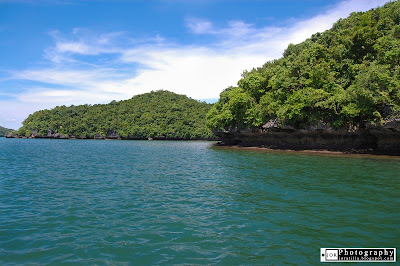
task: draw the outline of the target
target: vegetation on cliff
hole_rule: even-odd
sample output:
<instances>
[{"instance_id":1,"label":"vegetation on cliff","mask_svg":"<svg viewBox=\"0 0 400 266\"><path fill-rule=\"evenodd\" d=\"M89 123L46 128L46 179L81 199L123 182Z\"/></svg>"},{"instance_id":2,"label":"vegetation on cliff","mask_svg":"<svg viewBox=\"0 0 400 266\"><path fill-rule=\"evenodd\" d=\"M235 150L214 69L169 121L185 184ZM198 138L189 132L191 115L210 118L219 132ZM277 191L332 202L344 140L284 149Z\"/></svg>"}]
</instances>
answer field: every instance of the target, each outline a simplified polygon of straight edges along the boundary
<instances>
[{"instance_id":1,"label":"vegetation on cliff","mask_svg":"<svg viewBox=\"0 0 400 266\"><path fill-rule=\"evenodd\" d=\"M0 137L3 137L4 136L8 133L13 131L12 129L8 129L1 126L0 127Z\"/></svg>"},{"instance_id":2,"label":"vegetation on cliff","mask_svg":"<svg viewBox=\"0 0 400 266\"><path fill-rule=\"evenodd\" d=\"M18 135L23 136L52 137L50 136L85 138L118 138L139 139L150 138L173 139L205 139L213 136L210 130L206 128L206 114L210 109L212 105L167 91L156 91L135 96L131 99L118 102L114 101L108 104L84 105L66 107L60 106L50 110L43 110L33 113L23 122L23 126L18 131Z\"/></svg>"},{"instance_id":3,"label":"vegetation on cliff","mask_svg":"<svg viewBox=\"0 0 400 266\"><path fill-rule=\"evenodd\" d=\"M352 13L348 18L337 21L331 29L314 35L300 44L290 44L285 51L282 58L268 62L261 67L243 73L237 87L229 87L220 94L220 98L207 115L209 129L218 130L257 128L272 120L276 122L301 128L320 123L336 128L355 128L362 127L369 123L380 125L390 118L400 115L400 1L388 3L382 7L365 12Z\"/></svg>"}]
</instances>

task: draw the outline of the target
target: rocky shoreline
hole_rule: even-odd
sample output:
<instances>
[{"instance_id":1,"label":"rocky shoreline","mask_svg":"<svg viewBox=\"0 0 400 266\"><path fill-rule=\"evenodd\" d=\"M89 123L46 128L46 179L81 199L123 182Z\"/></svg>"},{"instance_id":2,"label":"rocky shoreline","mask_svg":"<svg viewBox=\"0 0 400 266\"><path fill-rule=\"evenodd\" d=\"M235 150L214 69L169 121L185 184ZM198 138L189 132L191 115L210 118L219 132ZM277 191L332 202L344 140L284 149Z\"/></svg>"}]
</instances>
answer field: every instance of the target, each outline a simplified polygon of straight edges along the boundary
<instances>
[{"instance_id":1,"label":"rocky shoreline","mask_svg":"<svg viewBox=\"0 0 400 266\"><path fill-rule=\"evenodd\" d=\"M130 136L126 137L120 136L115 132L110 133L105 136L100 134L96 134L92 137L88 136L71 136L67 134L62 134L49 130L46 135L40 135L37 131L33 131L29 136L21 136L17 134L13 133L9 133L4 136L7 138L18 138L41 139L87 139L110 140L203 140L212 141L221 140L218 138L196 138L192 139L184 138L172 138L163 136L157 137L140 137Z\"/></svg>"},{"instance_id":2,"label":"rocky shoreline","mask_svg":"<svg viewBox=\"0 0 400 266\"><path fill-rule=\"evenodd\" d=\"M353 153L383 154L400 156L400 118L388 120L384 125L379 126L367 125L365 127L351 130L347 129L333 129L321 123L316 126L303 129L299 129L289 126L280 126L277 121L271 121L267 123L261 128L255 129L223 131L213 133L223 140L217 145L230 146L253 147L262 147L271 149L286 150L304 150L327 151L333 151Z\"/></svg>"},{"instance_id":3,"label":"rocky shoreline","mask_svg":"<svg viewBox=\"0 0 400 266\"><path fill-rule=\"evenodd\" d=\"M146 138L144 137L121 137L115 132L110 132L105 136L97 134L92 137L86 136L71 136L54 132L49 130L46 135L41 135L35 131L29 136L20 136L14 133L10 133L4 136L7 138L34 138L57 139L96 139L119 140L196 140L221 141L216 145L225 146L252 147L266 148L275 150L314 151L326 151L352 153L392 155L400 156L400 118L395 118L385 122L385 125L375 126L370 124L358 129L334 129L321 123L315 126L311 126L303 129L299 129L286 125L280 125L278 121L270 121L260 128L241 130L218 131L214 132L217 138L198 138L194 139L159 137Z\"/></svg>"}]
</instances>

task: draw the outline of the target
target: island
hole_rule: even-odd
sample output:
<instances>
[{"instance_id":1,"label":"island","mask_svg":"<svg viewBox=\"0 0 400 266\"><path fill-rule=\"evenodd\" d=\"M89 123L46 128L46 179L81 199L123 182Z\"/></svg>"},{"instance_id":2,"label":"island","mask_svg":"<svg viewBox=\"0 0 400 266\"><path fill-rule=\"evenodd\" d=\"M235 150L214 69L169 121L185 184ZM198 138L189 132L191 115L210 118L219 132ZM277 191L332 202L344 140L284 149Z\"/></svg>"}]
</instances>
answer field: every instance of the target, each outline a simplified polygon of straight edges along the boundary
<instances>
[{"instance_id":1,"label":"island","mask_svg":"<svg viewBox=\"0 0 400 266\"><path fill-rule=\"evenodd\" d=\"M206 115L213 105L196 100L164 90L160 90L135 96L128 100L118 101L113 101L107 104L68 106L58 106L50 110L40 110L28 116L23 122L23 126L14 134L6 135L11 138L45 138L68 139L72 138L81 139L121 139L144 140L213 140L217 138L206 125Z\"/></svg>"},{"instance_id":2,"label":"island","mask_svg":"<svg viewBox=\"0 0 400 266\"><path fill-rule=\"evenodd\" d=\"M255 146L276 149L305 150L322 150L400 155L400 1L390 2L381 7L364 12L353 12L348 18L337 21L330 30L312 35L312 37L299 44L290 44L284 52L282 58L267 62L263 66L244 72L236 87L229 87L222 92L218 101L207 114L208 126L222 140L221 145Z\"/></svg>"},{"instance_id":3,"label":"island","mask_svg":"<svg viewBox=\"0 0 400 266\"><path fill-rule=\"evenodd\" d=\"M0 137L3 137L9 133L15 131L12 129L10 129L0 126Z\"/></svg>"}]
</instances>

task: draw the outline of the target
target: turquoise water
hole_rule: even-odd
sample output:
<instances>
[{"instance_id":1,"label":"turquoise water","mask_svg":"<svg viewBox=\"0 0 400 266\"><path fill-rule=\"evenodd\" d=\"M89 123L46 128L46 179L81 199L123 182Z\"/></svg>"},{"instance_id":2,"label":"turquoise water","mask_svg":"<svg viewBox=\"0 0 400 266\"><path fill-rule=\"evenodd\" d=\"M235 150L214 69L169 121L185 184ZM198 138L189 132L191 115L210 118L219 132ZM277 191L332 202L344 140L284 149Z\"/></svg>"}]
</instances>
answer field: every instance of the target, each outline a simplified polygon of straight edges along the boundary
<instances>
[{"instance_id":1,"label":"turquoise water","mask_svg":"<svg viewBox=\"0 0 400 266\"><path fill-rule=\"evenodd\" d=\"M279 264L283 263L316 264L320 262L319 247L400 247L400 158L326 155L242 150L211 147L211 142L64 140L30 139L0 139L0 264L108 264L115 265L130 264L141 265L164 264Z\"/></svg>"}]
</instances>

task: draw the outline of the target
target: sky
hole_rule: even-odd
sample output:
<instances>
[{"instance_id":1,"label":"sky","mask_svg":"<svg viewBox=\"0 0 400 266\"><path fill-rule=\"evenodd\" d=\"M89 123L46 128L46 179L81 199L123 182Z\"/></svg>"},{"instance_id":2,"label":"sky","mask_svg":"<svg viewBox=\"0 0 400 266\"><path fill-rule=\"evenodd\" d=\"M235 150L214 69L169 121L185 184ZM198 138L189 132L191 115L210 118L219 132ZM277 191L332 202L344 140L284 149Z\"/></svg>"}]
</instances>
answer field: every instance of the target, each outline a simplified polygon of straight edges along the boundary
<instances>
[{"instance_id":1,"label":"sky","mask_svg":"<svg viewBox=\"0 0 400 266\"><path fill-rule=\"evenodd\" d=\"M327 30L340 18L345 18L352 12L364 11L384 5L386 0L176 0L0 0L0 126L15 129L19 128L28 115L36 111L62 105L94 104L129 99L135 95L163 89L206 102L216 102L221 91L228 87L237 85L243 71L262 66L266 62L280 57L289 43L300 43L315 33Z\"/></svg>"}]
</instances>

